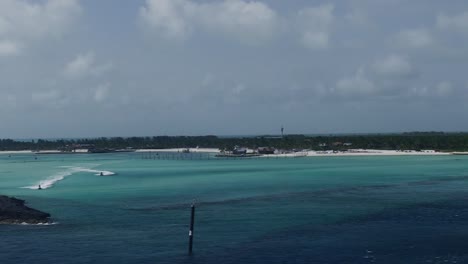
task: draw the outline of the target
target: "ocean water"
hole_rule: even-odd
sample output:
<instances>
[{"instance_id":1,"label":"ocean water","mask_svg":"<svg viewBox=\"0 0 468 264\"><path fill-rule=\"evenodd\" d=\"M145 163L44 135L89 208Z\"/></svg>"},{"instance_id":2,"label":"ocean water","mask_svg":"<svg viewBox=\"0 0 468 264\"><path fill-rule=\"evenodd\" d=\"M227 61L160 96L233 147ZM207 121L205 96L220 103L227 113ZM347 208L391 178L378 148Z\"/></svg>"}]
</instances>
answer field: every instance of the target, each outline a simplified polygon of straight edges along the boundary
<instances>
[{"instance_id":1,"label":"ocean water","mask_svg":"<svg viewBox=\"0 0 468 264\"><path fill-rule=\"evenodd\" d=\"M468 263L468 156L343 157L322 157L279 159L225 160L147 160L137 153L111 154L39 155L36 160L34 155L0 155L0 193L27 200L29 206L52 213L54 225L0 225L0 263L290 263ZM193 256L187 256L190 205L194 200L197 204ZM43 189L37 190L39 183Z\"/></svg>"}]
</instances>

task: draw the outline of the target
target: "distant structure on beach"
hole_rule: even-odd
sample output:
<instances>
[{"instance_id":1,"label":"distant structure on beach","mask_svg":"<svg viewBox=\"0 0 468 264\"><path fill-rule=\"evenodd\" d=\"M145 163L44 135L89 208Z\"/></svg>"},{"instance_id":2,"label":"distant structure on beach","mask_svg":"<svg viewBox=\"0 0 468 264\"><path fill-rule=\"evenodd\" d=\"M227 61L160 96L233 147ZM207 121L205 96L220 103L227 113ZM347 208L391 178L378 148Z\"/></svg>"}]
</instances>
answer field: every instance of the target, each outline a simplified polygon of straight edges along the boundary
<instances>
[{"instance_id":1,"label":"distant structure on beach","mask_svg":"<svg viewBox=\"0 0 468 264\"><path fill-rule=\"evenodd\" d=\"M240 147L236 146L232 152L232 154L237 155L243 155L247 154L247 151L248 149L244 147Z\"/></svg>"},{"instance_id":2,"label":"distant structure on beach","mask_svg":"<svg viewBox=\"0 0 468 264\"><path fill-rule=\"evenodd\" d=\"M284 137L284 126L282 126L281 129L281 137Z\"/></svg>"},{"instance_id":3,"label":"distant structure on beach","mask_svg":"<svg viewBox=\"0 0 468 264\"><path fill-rule=\"evenodd\" d=\"M264 155L269 154L274 154L276 150L275 148L271 147L260 147L257 149L257 153L260 154Z\"/></svg>"}]
</instances>

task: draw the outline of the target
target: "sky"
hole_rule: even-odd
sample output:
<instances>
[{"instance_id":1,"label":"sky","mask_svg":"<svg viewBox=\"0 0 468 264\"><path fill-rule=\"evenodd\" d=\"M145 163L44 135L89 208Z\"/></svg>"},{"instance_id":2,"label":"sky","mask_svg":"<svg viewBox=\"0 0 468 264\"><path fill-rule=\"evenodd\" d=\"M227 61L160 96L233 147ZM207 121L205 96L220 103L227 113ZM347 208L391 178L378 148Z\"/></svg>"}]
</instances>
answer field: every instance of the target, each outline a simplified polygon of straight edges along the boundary
<instances>
[{"instance_id":1,"label":"sky","mask_svg":"<svg viewBox=\"0 0 468 264\"><path fill-rule=\"evenodd\" d=\"M215 0L0 0L0 138L58 138L116 136L279 134L282 125L286 133L303 134L337 133L370 133L420 131L468 131L468 1L461 0Z\"/></svg>"}]
</instances>

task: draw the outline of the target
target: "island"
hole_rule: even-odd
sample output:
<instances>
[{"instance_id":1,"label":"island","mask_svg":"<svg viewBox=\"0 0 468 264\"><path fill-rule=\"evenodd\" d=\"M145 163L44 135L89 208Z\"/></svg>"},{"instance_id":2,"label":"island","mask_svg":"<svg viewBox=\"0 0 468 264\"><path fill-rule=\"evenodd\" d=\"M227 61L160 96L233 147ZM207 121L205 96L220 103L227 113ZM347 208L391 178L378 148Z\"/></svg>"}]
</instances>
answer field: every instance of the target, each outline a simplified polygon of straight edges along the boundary
<instances>
[{"instance_id":1,"label":"island","mask_svg":"<svg viewBox=\"0 0 468 264\"><path fill-rule=\"evenodd\" d=\"M16 198L0 195L0 224L45 224L50 222L50 214L25 206L25 201Z\"/></svg>"},{"instance_id":2,"label":"island","mask_svg":"<svg viewBox=\"0 0 468 264\"><path fill-rule=\"evenodd\" d=\"M9 154L21 153L54 154L75 154L121 152L134 152L140 150L169 149L179 149L183 151L189 149L204 149L208 148L229 151L233 151L237 148L259 149L259 154L272 154L275 149L288 151L297 150L332 151L344 151L360 149L389 150L436 150L442 152L468 152L468 132L440 132L434 131L427 132L384 133L380 134L323 134L319 135L289 134L245 136L216 136L212 135L200 136L170 136L93 138L71 139L40 139L26 140L0 139L0 153Z\"/></svg>"},{"instance_id":3,"label":"island","mask_svg":"<svg viewBox=\"0 0 468 264\"><path fill-rule=\"evenodd\" d=\"M282 129L280 135L227 136L217 136L213 135L199 136L173 136L92 138L70 139L40 139L24 140L0 139L0 154L7 154L10 159L12 155L33 154L93 154L131 152L144 153L141 158L158 159L171 158L175 159L182 158L192 159L201 157L200 153L206 153L215 154L215 158L251 158L264 157L268 158L291 157L336 156L356 156L395 155L468 155L468 132L415 132L372 134L336 134L318 135L284 134ZM176 152L182 155L158 155L169 152ZM39 156L34 156L33 160L38 160Z\"/></svg>"}]
</instances>

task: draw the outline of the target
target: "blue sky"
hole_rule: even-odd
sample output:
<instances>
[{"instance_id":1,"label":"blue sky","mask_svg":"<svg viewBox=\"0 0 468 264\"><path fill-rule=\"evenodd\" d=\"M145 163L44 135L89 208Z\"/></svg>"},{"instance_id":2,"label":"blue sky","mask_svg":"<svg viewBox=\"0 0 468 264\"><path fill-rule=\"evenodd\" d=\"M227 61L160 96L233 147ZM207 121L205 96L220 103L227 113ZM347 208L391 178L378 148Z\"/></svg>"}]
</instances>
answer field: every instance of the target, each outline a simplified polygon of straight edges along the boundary
<instances>
[{"instance_id":1,"label":"blue sky","mask_svg":"<svg viewBox=\"0 0 468 264\"><path fill-rule=\"evenodd\" d=\"M284 125L287 133L337 133L423 131L468 131L466 120L468 92L468 5L467 1L409 0L287 1L281 0L146 0L132 1L102 0L98 1L72 0L0 0L0 138L186 135L274 134Z\"/></svg>"}]
</instances>

